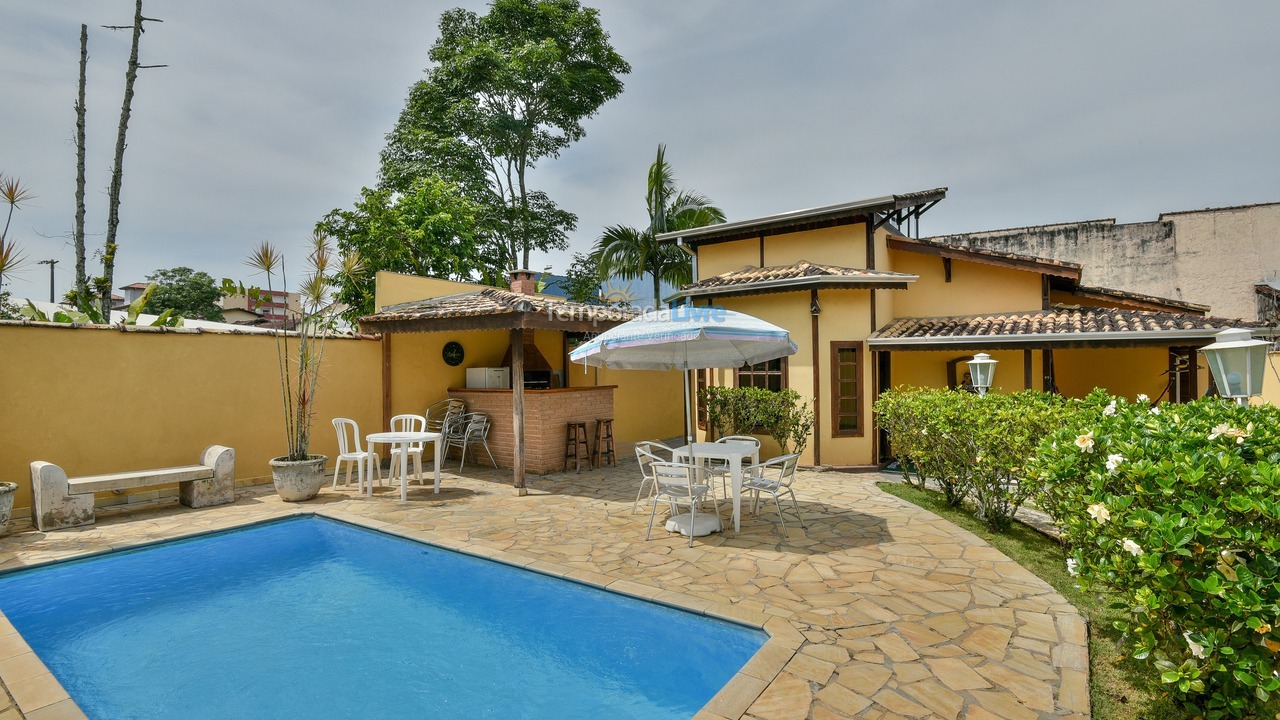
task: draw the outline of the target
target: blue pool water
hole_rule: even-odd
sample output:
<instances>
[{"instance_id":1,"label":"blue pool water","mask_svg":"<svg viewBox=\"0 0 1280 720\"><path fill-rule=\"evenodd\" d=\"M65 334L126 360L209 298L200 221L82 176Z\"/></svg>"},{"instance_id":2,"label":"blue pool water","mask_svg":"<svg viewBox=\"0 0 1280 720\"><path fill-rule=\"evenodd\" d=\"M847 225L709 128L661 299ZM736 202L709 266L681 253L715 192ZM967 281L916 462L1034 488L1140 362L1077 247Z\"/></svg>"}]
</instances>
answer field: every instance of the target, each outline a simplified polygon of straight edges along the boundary
<instances>
[{"instance_id":1,"label":"blue pool water","mask_svg":"<svg viewBox=\"0 0 1280 720\"><path fill-rule=\"evenodd\" d=\"M691 717L765 642L762 632L328 520L308 517L0 575L0 607L90 718L436 718L656 719Z\"/></svg>"}]
</instances>

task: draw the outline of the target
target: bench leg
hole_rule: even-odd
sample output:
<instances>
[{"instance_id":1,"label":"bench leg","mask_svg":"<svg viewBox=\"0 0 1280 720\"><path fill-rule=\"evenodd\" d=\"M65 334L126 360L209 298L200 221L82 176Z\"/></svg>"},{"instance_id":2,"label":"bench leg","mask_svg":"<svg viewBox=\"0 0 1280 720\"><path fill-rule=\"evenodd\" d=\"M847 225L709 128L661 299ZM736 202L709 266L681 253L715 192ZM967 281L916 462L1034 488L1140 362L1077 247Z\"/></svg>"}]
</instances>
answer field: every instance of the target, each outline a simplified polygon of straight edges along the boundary
<instances>
[{"instance_id":1,"label":"bench leg","mask_svg":"<svg viewBox=\"0 0 1280 720\"><path fill-rule=\"evenodd\" d=\"M94 498L91 493L70 495L66 472L58 466L44 461L31 462L32 497L32 522L41 532L95 523Z\"/></svg>"},{"instance_id":2,"label":"bench leg","mask_svg":"<svg viewBox=\"0 0 1280 720\"><path fill-rule=\"evenodd\" d=\"M179 482L179 499L181 504L188 507L199 508L232 503L235 499L234 470L234 449L215 445L206 449L202 455L201 464L213 469L214 477L210 479Z\"/></svg>"}]
</instances>

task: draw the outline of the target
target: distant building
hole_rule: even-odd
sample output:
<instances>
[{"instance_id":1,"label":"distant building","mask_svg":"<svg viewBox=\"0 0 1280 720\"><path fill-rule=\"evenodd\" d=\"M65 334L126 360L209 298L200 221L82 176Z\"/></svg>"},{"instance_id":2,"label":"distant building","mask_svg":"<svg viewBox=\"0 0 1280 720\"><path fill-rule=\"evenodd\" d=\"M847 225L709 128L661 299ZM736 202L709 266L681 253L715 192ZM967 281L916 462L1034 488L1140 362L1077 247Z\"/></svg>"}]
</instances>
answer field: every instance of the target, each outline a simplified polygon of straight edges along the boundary
<instances>
[{"instance_id":1,"label":"distant building","mask_svg":"<svg viewBox=\"0 0 1280 720\"><path fill-rule=\"evenodd\" d=\"M1210 306L1215 316L1265 321L1274 319L1277 292L1266 281L1280 276L1280 202L1164 213L1155 221L1125 224L1105 219L985 231L924 238L928 241L1072 262L1083 266L1082 285L1122 289L1126 291Z\"/></svg>"},{"instance_id":2,"label":"distant building","mask_svg":"<svg viewBox=\"0 0 1280 720\"><path fill-rule=\"evenodd\" d=\"M295 317L300 313L301 299L299 294L282 291L274 291L262 289L260 296L260 302L255 305L246 295L234 295L223 297L219 304L225 312L230 311L247 311L258 315L262 323L280 327L287 327L291 316Z\"/></svg>"}]
</instances>

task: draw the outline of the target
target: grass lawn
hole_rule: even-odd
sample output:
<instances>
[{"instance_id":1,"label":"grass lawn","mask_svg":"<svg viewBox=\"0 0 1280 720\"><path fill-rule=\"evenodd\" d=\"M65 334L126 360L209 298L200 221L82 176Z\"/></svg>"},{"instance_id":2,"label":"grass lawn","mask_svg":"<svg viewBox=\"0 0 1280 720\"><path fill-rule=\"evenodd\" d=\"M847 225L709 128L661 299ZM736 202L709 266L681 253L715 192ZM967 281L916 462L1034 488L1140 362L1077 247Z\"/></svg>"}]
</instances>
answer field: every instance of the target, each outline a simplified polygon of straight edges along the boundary
<instances>
[{"instance_id":1,"label":"grass lawn","mask_svg":"<svg viewBox=\"0 0 1280 720\"><path fill-rule=\"evenodd\" d=\"M1023 525L1015 523L1008 533L992 533L967 510L949 507L941 493L896 483L879 483L881 489L932 512L965 529L975 533L1016 562L1045 580L1076 607L1089 621L1091 673L1091 696L1093 715L1097 720L1190 720L1196 716L1183 710L1163 693L1156 669L1127 657L1121 648L1121 633L1112 626L1113 621L1123 619L1122 611L1109 609L1114 597L1107 593L1085 592L1077 587L1074 579L1066 572L1064 556L1058 543Z\"/></svg>"}]
</instances>

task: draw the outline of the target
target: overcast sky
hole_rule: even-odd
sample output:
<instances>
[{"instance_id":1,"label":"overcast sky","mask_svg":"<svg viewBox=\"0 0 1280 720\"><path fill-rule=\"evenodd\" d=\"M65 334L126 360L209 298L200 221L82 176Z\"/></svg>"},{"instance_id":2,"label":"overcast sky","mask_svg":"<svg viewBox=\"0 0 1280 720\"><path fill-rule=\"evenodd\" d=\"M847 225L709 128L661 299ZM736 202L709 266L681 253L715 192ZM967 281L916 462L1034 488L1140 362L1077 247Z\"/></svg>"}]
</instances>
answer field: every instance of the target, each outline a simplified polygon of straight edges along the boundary
<instances>
[{"instance_id":1,"label":"overcast sky","mask_svg":"<svg viewBox=\"0 0 1280 720\"><path fill-rule=\"evenodd\" d=\"M1111 217L1123 222L1147 221L1170 211L1280 200L1280 44L1280 3L1270 2L789 2L766 0L593 1L616 48L633 65L623 94L586 123L586 138L535 170L532 183L580 218L571 250L587 250L606 224L644 225L644 180L658 143L664 143L680 183L709 195L732 220L942 186L949 196L922 219L922 235ZM165 22L147 26L140 61L170 66L140 73L129 131L115 285L129 284L160 268L187 265L220 278L252 279L240 261L265 238L299 259L316 220L376 181L378 154L412 83L422 77L441 11L459 5L483 12L483 2L293 0L146 1L144 12ZM16 296L48 297L48 271L34 260L55 259L58 296L72 283L75 162L74 133L79 24L90 25L88 117L89 247L101 247L106 221L106 198L130 34L99 27L132 22L130 0L0 1L0 173L19 177L38 197L15 215L10 232L34 263L9 286ZM535 258L534 269L566 267L568 252Z\"/></svg>"}]
</instances>

